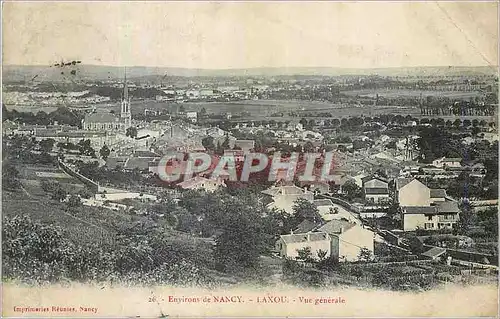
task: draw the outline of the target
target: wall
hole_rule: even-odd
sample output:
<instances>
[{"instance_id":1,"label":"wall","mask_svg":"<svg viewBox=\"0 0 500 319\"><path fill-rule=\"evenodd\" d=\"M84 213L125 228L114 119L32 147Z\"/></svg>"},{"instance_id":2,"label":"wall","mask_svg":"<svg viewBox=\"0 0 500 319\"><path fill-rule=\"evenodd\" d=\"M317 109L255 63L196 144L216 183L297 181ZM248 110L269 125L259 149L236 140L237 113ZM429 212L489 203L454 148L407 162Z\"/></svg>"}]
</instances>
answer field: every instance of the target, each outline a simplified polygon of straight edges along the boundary
<instances>
[{"instance_id":1,"label":"wall","mask_svg":"<svg viewBox=\"0 0 500 319\"><path fill-rule=\"evenodd\" d=\"M436 222L438 217L434 216L433 215L431 220L428 220L428 217L422 214L403 214L403 230L406 231L410 231L415 230L418 228L425 229L424 226L425 223L432 223L433 225L431 229L437 228Z\"/></svg>"},{"instance_id":2,"label":"wall","mask_svg":"<svg viewBox=\"0 0 500 319\"><path fill-rule=\"evenodd\" d=\"M293 212L293 206L295 205L295 201L298 199L302 198L312 202L314 198L314 194L309 192L305 194L287 195L277 195L273 197L274 201L274 203L270 206L285 210L288 213L292 214Z\"/></svg>"},{"instance_id":3,"label":"wall","mask_svg":"<svg viewBox=\"0 0 500 319\"><path fill-rule=\"evenodd\" d=\"M292 243L284 244L284 252L286 257L295 259L298 255L297 250L299 250L306 247L310 247L312 254L313 258L318 259L318 255L317 254L319 250L326 251L327 253L326 257L329 257L331 253L330 239L325 240L313 241L308 241L296 243Z\"/></svg>"},{"instance_id":4,"label":"wall","mask_svg":"<svg viewBox=\"0 0 500 319\"><path fill-rule=\"evenodd\" d=\"M373 180L368 181L364 183L364 188L388 188L388 183L381 181L377 179L373 179Z\"/></svg>"},{"instance_id":5,"label":"wall","mask_svg":"<svg viewBox=\"0 0 500 319\"><path fill-rule=\"evenodd\" d=\"M62 161L58 160L59 167L65 172L71 176L76 178L79 180L88 187L94 192L99 192L99 184L86 177L79 173L73 170L65 164Z\"/></svg>"},{"instance_id":6,"label":"wall","mask_svg":"<svg viewBox=\"0 0 500 319\"><path fill-rule=\"evenodd\" d=\"M367 201L373 201L373 203L380 203L389 202L390 199L389 194L366 194L365 197Z\"/></svg>"},{"instance_id":7,"label":"wall","mask_svg":"<svg viewBox=\"0 0 500 319\"><path fill-rule=\"evenodd\" d=\"M108 193L96 194L94 199L98 200L105 201L105 200L114 201L126 199L138 199L151 200L156 201L157 197L153 195L143 194L135 192L122 192L118 193Z\"/></svg>"},{"instance_id":8,"label":"wall","mask_svg":"<svg viewBox=\"0 0 500 319\"><path fill-rule=\"evenodd\" d=\"M430 189L426 186L417 180L414 180L399 190L398 195L399 206L430 206L431 202L430 197Z\"/></svg>"},{"instance_id":9,"label":"wall","mask_svg":"<svg viewBox=\"0 0 500 319\"><path fill-rule=\"evenodd\" d=\"M359 226L354 226L354 227L339 235L339 256L340 260L350 261L354 261L358 260L358 256L362 248L366 248L370 250L373 255L374 245L374 233L370 231ZM346 259L342 259L343 256Z\"/></svg>"}]
</instances>

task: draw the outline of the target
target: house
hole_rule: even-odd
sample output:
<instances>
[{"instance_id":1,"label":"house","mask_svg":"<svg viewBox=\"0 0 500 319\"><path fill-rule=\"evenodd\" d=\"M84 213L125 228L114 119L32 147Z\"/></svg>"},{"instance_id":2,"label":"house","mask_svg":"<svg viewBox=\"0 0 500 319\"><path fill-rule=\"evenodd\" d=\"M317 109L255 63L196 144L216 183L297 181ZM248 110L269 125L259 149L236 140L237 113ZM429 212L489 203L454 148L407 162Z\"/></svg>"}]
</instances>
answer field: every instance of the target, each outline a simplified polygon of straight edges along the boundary
<instances>
[{"instance_id":1,"label":"house","mask_svg":"<svg viewBox=\"0 0 500 319\"><path fill-rule=\"evenodd\" d=\"M293 212L293 207L298 199L304 199L312 203L314 199L314 195L313 193L301 188L294 185L283 185L281 186L273 186L261 192L262 194L266 195L271 198L271 202L272 203L268 204L268 208L273 209L283 210L291 215Z\"/></svg>"},{"instance_id":2,"label":"house","mask_svg":"<svg viewBox=\"0 0 500 319\"><path fill-rule=\"evenodd\" d=\"M458 204L448 197L444 189L431 189L416 179L409 179L403 178L397 180L396 184L398 192L398 198L403 224L403 230L408 231L416 230L418 228L423 229L434 230L446 228L452 228L454 223L458 222L459 212Z\"/></svg>"},{"instance_id":3,"label":"house","mask_svg":"<svg viewBox=\"0 0 500 319\"><path fill-rule=\"evenodd\" d=\"M458 203L451 201L445 202L438 202L430 206L413 206L401 207L402 214L403 228L404 231L412 231L418 229L432 230L447 229L451 229L455 223L459 221L459 212Z\"/></svg>"},{"instance_id":4,"label":"house","mask_svg":"<svg viewBox=\"0 0 500 319\"><path fill-rule=\"evenodd\" d=\"M201 189L207 192L213 192L220 187L224 187L226 186L223 180L219 179L210 179L199 176L191 178L180 183L176 185L182 189L189 190L199 190Z\"/></svg>"},{"instance_id":5,"label":"house","mask_svg":"<svg viewBox=\"0 0 500 319\"><path fill-rule=\"evenodd\" d=\"M339 220L335 219L318 228L319 232L327 233L331 239L331 255L338 259L340 261L355 261L359 260L359 256L362 249L366 249L371 252L373 257L375 233L370 230L365 228L361 225L354 223L344 219Z\"/></svg>"},{"instance_id":6,"label":"house","mask_svg":"<svg viewBox=\"0 0 500 319\"><path fill-rule=\"evenodd\" d=\"M368 175L362 173L352 177L352 178L357 186L361 188L363 187L363 178L367 177Z\"/></svg>"},{"instance_id":7,"label":"house","mask_svg":"<svg viewBox=\"0 0 500 319\"><path fill-rule=\"evenodd\" d=\"M460 168L462 159L460 158L450 158L442 157L437 159L432 162L432 165L439 168L446 168L450 167L451 168Z\"/></svg>"},{"instance_id":8,"label":"house","mask_svg":"<svg viewBox=\"0 0 500 319\"><path fill-rule=\"evenodd\" d=\"M299 186L303 187L314 193L320 194L324 194L329 193L330 189L330 185L328 183L321 181L315 181L307 182L309 181L305 181L303 182L299 182Z\"/></svg>"},{"instance_id":9,"label":"house","mask_svg":"<svg viewBox=\"0 0 500 319\"><path fill-rule=\"evenodd\" d=\"M354 223L361 223L359 219L358 219L351 213L341 206L335 204L329 199L316 199L312 202L317 208L322 219L327 222L336 219L344 219Z\"/></svg>"},{"instance_id":10,"label":"house","mask_svg":"<svg viewBox=\"0 0 500 319\"><path fill-rule=\"evenodd\" d=\"M192 123L196 123L197 121L197 112L186 112L186 118Z\"/></svg>"},{"instance_id":11,"label":"house","mask_svg":"<svg viewBox=\"0 0 500 319\"><path fill-rule=\"evenodd\" d=\"M368 202L380 204L378 203L387 203L390 199L389 194L388 181L383 178L375 176L369 176L362 179L363 191L364 191L365 199Z\"/></svg>"},{"instance_id":12,"label":"house","mask_svg":"<svg viewBox=\"0 0 500 319\"><path fill-rule=\"evenodd\" d=\"M278 251L280 256L294 259L298 257L298 251L305 248L310 248L312 254L312 258L319 259L318 253L325 252L325 258L331 256L331 238L326 232L309 232L308 233L296 234L294 233L280 236L275 245L276 250Z\"/></svg>"},{"instance_id":13,"label":"house","mask_svg":"<svg viewBox=\"0 0 500 319\"><path fill-rule=\"evenodd\" d=\"M418 180L413 178L400 178L396 180L397 198L400 206L429 206L432 202L430 195L430 189L425 185Z\"/></svg>"},{"instance_id":14,"label":"house","mask_svg":"<svg viewBox=\"0 0 500 319\"><path fill-rule=\"evenodd\" d=\"M301 123L298 121L290 121L290 123L286 126L286 130L289 131L302 131L304 129L302 123Z\"/></svg>"},{"instance_id":15,"label":"house","mask_svg":"<svg viewBox=\"0 0 500 319\"><path fill-rule=\"evenodd\" d=\"M4 135L9 135L17 130L18 126L19 126L18 124L14 122L9 120L6 120L2 122L2 130Z\"/></svg>"}]
</instances>

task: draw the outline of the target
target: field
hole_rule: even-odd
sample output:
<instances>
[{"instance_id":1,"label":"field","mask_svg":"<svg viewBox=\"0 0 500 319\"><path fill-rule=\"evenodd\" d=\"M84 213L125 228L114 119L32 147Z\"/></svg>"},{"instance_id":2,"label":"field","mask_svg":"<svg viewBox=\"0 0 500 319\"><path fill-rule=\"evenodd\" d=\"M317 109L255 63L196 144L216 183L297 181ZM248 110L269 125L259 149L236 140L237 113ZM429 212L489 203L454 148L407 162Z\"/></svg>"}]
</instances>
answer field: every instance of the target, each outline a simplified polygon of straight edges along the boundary
<instances>
[{"instance_id":1,"label":"field","mask_svg":"<svg viewBox=\"0 0 500 319\"><path fill-rule=\"evenodd\" d=\"M339 118L353 116L372 116L380 114L386 114L417 115L421 112L418 108L414 108L394 106L378 106L375 108L371 106L350 106L317 101L273 100L243 100L245 101L223 102L192 102L179 104L151 101L138 101L132 102L131 108L133 114L144 114L144 109L157 110L167 110L175 113L182 106L187 111L200 111L203 107L208 113L219 114L230 113L234 116L243 112L247 112L250 116L240 117L234 120L265 120L288 121L294 119L300 119L300 117L291 117L287 115L290 112L302 113L313 112L328 112L334 117ZM283 117L270 117L275 113L285 113ZM119 110L119 106L113 108L117 113Z\"/></svg>"},{"instance_id":2,"label":"field","mask_svg":"<svg viewBox=\"0 0 500 319\"><path fill-rule=\"evenodd\" d=\"M377 94L382 97L390 98L407 97L418 97L421 95L424 97L431 96L452 98L461 99L468 99L472 97L480 96L482 93L478 91L465 92L461 91L443 91L421 90L390 89L363 89L365 90L342 91L342 93L351 96L355 96L375 98Z\"/></svg>"},{"instance_id":3,"label":"field","mask_svg":"<svg viewBox=\"0 0 500 319\"><path fill-rule=\"evenodd\" d=\"M416 117L431 117L427 115L420 115L420 109L416 107L390 106L362 106L335 104L327 102L290 100L248 100L228 102L189 102L180 104L169 102L158 102L154 100L140 100L131 102L131 110L133 115L144 114L144 109L169 111L174 114L182 107L187 111L197 112L204 108L210 114L219 114L230 113L234 116L246 112L245 116L235 117L233 121L265 120L286 121L303 118L305 113L315 113L326 112L330 114L332 118L341 118L353 116L375 116L383 114L391 114L404 116L409 115ZM374 97L377 92L381 96L393 97L400 96L419 96L421 91L401 90L386 91L376 90L345 91L344 93L351 95L370 96ZM459 97L460 93L464 99L476 95L480 92L454 92L422 91L424 96L435 95ZM41 110L48 112L52 111L56 108L47 107L23 106L19 105L15 106L7 105L8 109L35 113ZM103 111L114 111L117 115L120 111L120 106L118 102L92 105L97 109ZM488 119L491 117L479 116L461 116L460 119ZM439 116L443 118L453 120L459 117L449 116ZM289 116L288 112L294 112L299 115L295 117ZM283 113L283 116L270 116L276 113ZM75 106L74 109L82 109Z\"/></svg>"}]
</instances>

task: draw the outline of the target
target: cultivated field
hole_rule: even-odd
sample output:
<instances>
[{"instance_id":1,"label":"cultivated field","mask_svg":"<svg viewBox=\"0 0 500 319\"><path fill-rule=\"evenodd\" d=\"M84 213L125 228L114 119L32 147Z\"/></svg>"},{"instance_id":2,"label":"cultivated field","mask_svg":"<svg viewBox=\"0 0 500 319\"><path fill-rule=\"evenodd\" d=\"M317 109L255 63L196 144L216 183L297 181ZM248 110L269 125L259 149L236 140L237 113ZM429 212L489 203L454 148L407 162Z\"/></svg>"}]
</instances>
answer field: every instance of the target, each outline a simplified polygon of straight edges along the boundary
<instances>
[{"instance_id":1,"label":"cultivated field","mask_svg":"<svg viewBox=\"0 0 500 319\"><path fill-rule=\"evenodd\" d=\"M243 100L245 101L223 102L198 102L178 104L152 101L142 101L132 102L131 110L133 114L144 114L144 109L157 110L168 110L175 113L181 106L187 111L200 111L203 107L208 113L219 114L230 113L234 116L246 112L247 116L238 118L238 120L256 120L273 119L279 121L287 121L300 118L303 113L311 113L328 112L333 117L339 118L353 116L372 116L380 114L387 114L416 115L420 114L420 110L417 108L394 106L358 106L335 104L326 102L308 101L262 100ZM293 117L287 116L289 112L299 113L299 117ZM284 117L270 117L276 113L284 113ZM118 106L116 107L115 111L118 111Z\"/></svg>"},{"instance_id":2,"label":"cultivated field","mask_svg":"<svg viewBox=\"0 0 500 319\"><path fill-rule=\"evenodd\" d=\"M407 97L419 97L421 94L424 98L428 96L445 97L459 99L468 99L472 97L480 96L482 93L478 91L465 92L461 91L444 91L422 90L391 89L362 89L364 90L342 91L341 93L346 95L353 96L368 97L375 98L377 94L382 97L390 98Z\"/></svg>"}]
</instances>

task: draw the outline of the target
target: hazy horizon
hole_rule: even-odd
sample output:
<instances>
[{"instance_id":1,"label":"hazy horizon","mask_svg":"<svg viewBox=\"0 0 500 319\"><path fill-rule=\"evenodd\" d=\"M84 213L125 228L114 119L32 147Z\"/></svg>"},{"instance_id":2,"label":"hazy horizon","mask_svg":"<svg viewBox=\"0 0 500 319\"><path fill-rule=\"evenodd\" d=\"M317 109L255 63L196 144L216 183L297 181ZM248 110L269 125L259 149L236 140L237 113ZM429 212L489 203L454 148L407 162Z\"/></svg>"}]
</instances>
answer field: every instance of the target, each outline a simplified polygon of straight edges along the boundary
<instances>
[{"instance_id":1,"label":"hazy horizon","mask_svg":"<svg viewBox=\"0 0 500 319\"><path fill-rule=\"evenodd\" d=\"M240 2L12 2L5 2L3 8L3 65L32 65L46 66L62 61L80 60L87 65L126 67L146 67L221 70L268 68L321 68L374 69L384 68L498 66L498 2Z\"/></svg>"},{"instance_id":2,"label":"hazy horizon","mask_svg":"<svg viewBox=\"0 0 500 319\"><path fill-rule=\"evenodd\" d=\"M400 66L378 67L377 66L371 67L353 67L331 66L261 66L241 68L193 68L174 66L170 66L126 65L84 64L84 66L92 67L127 68L150 68L169 69L167 68L176 69L185 69L215 71L245 70L258 69L346 69L359 70L382 69L406 69L429 68L498 68L500 65L469 65L465 66L461 65L432 65L410 66ZM11 64L3 63L3 66L14 67L50 67L53 65L39 64ZM71 60L64 60L64 62L71 62Z\"/></svg>"}]
</instances>

